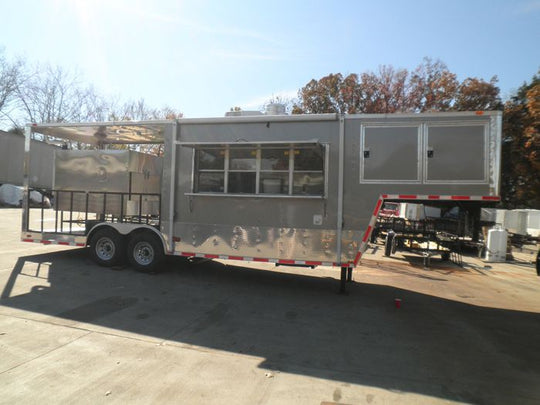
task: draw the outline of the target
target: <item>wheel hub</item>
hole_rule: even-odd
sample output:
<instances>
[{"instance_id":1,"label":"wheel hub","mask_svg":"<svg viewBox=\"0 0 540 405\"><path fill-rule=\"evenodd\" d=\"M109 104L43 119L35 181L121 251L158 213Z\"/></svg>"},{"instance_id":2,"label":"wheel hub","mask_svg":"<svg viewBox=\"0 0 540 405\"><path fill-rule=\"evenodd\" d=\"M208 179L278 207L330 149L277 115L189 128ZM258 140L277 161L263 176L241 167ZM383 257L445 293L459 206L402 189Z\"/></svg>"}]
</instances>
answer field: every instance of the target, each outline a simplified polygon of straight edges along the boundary
<instances>
[{"instance_id":1,"label":"wheel hub","mask_svg":"<svg viewBox=\"0 0 540 405\"><path fill-rule=\"evenodd\" d=\"M144 266L151 264L154 260L154 250L152 246L147 242L138 242L135 246L133 252L134 258L137 263Z\"/></svg>"},{"instance_id":2,"label":"wheel hub","mask_svg":"<svg viewBox=\"0 0 540 405\"><path fill-rule=\"evenodd\" d=\"M111 260L114 256L116 248L114 242L110 238L106 237L102 237L97 241L95 249L97 256L102 260L106 261Z\"/></svg>"}]
</instances>

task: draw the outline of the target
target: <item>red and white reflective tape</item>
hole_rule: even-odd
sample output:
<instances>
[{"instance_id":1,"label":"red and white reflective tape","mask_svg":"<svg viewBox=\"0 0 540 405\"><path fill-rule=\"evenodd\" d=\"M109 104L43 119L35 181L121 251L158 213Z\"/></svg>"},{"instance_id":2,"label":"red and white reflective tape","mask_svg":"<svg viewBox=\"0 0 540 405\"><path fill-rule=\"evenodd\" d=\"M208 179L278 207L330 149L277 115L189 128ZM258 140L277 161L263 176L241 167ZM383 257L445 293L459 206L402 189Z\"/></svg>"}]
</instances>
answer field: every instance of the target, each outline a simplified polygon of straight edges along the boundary
<instances>
[{"instance_id":1,"label":"red and white reflective tape","mask_svg":"<svg viewBox=\"0 0 540 405\"><path fill-rule=\"evenodd\" d=\"M319 266L340 266L340 264L331 262L315 261L302 260L282 259L276 259L262 258L252 257L236 256L226 255L208 254L188 252L177 252L176 255L188 257L193 257L213 259L231 260L240 261L249 261L287 265Z\"/></svg>"},{"instance_id":2,"label":"red and white reflective tape","mask_svg":"<svg viewBox=\"0 0 540 405\"><path fill-rule=\"evenodd\" d=\"M384 196L380 196L377 202L368 225L364 234L357 253L355 257L354 262L351 262L355 268L367 247L369 238L374 227L379 213L383 205L384 201Z\"/></svg>"},{"instance_id":3,"label":"red and white reflective tape","mask_svg":"<svg viewBox=\"0 0 540 405\"><path fill-rule=\"evenodd\" d=\"M21 239L22 242L39 243L47 245L51 244L67 246L85 247L87 245L84 243L79 243L62 241L50 240L32 239L25 238Z\"/></svg>"},{"instance_id":4,"label":"red and white reflective tape","mask_svg":"<svg viewBox=\"0 0 540 405\"><path fill-rule=\"evenodd\" d=\"M398 194L383 194L381 197L385 200L429 200L452 201L500 201L500 196L479 196L457 195L420 195Z\"/></svg>"}]
</instances>

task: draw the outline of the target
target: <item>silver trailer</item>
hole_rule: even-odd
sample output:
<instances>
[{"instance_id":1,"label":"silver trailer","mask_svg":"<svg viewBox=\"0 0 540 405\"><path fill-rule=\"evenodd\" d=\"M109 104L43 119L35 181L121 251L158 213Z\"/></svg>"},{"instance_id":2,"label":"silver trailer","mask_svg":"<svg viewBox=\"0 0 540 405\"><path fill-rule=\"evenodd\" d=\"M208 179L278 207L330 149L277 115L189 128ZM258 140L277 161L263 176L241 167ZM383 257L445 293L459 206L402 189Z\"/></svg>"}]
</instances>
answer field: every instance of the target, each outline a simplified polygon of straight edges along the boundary
<instances>
[{"instance_id":1,"label":"silver trailer","mask_svg":"<svg viewBox=\"0 0 540 405\"><path fill-rule=\"evenodd\" d=\"M26 127L26 168L30 167L30 137L32 132L93 145L97 148L81 161L80 151L63 151L56 156L55 187L51 192L55 198L54 229L43 225L43 213L35 222L27 206L23 218L22 241L88 246L97 262L106 265L116 264L126 251L131 264L138 269L153 269L163 255L243 260L306 266L328 265L341 267L342 289L365 250L378 213L385 201L468 205L476 208L499 200L501 112L458 112L451 113L342 115L249 116L165 121L35 125ZM153 169L130 166L129 158L120 165L111 146L117 144L162 144L163 158L147 158ZM143 187L144 180L155 186ZM152 183L148 176L159 176ZM33 174L25 172L26 181ZM94 188L94 183L107 186Z\"/></svg>"}]
</instances>

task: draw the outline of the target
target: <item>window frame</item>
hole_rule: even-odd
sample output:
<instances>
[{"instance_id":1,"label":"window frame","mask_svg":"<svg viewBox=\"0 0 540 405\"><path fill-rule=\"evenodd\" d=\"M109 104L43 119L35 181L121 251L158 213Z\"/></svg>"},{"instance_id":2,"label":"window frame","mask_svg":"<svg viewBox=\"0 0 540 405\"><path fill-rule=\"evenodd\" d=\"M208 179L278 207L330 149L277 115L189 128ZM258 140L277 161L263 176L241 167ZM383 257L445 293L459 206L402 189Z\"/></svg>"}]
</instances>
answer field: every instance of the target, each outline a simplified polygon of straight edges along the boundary
<instances>
[{"instance_id":1,"label":"window frame","mask_svg":"<svg viewBox=\"0 0 540 405\"><path fill-rule=\"evenodd\" d=\"M310 141L312 142L281 142L232 144L226 143L222 144L216 143L184 144L193 148L192 157L192 171L190 192L184 194L194 196L248 197L267 198L295 198L318 199L327 198L328 190L329 144ZM321 194L294 194L294 182L295 174L303 174L320 174L323 179L323 189ZM321 170L295 170L294 164L295 150L320 148L322 165ZM229 176L230 172L255 172L255 193L229 193ZM230 151L235 149L256 149L256 165L255 170L230 170ZM282 149L288 152L288 168L284 170L262 170L262 153L263 149ZM261 175L272 173L287 173L288 183L288 192L278 194L261 192ZM224 150L224 169L198 169L198 151L207 149ZM223 173L224 179L223 191L198 191L198 179L201 172Z\"/></svg>"}]
</instances>

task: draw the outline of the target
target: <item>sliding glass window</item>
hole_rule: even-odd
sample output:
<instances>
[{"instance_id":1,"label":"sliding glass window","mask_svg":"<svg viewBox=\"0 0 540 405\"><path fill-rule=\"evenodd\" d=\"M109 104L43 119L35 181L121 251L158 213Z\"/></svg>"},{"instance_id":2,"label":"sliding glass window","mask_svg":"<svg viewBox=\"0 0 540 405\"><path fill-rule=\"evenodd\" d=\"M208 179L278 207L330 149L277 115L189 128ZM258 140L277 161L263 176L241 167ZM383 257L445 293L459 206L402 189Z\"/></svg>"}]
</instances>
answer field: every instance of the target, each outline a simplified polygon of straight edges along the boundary
<instances>
[{"instance_id":1,"label":"sliding glass window","mask_svg":"<svg viewBox=\"0 0 540 405\"><path fill-rule=\"evenodd\" d=\"M299 195L308 196L325 196L325 146L318 144L297 146L282 144L269 146L253 145L229 145L221 147L199 147L195 148L194 177L193 193L211 193L289 196Z\"/></svg>"}]
</instances>

